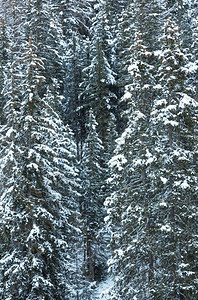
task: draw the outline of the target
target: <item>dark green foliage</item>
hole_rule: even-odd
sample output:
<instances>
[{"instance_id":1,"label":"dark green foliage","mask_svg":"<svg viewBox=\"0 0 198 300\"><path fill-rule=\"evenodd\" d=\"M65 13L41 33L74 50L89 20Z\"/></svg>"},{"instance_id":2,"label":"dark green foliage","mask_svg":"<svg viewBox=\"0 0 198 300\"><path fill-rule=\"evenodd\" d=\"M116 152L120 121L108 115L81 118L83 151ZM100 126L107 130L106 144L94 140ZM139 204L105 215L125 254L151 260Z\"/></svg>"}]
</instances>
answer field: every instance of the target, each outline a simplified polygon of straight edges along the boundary
<instances>
[{"instance_id":1,"label":"dark green foliage","mask_svg":"<svg viewBox=\"0 0 198 300\"><path fill-rule=\"evenodd\" d=\"M184 300L194 300L198 298L197 247L197 188L198 84L198 54L197 1L167 0L31 0L25 1L0 0L0 249L0 299L59 299L96 300L95 286L107 276L107 258L113 281L110 298L114 300Z\"/></svg>"},{"instance_id":2,"label":"dark green foliage","mask_svg":"<svg viewBox=\"0 0 198 300\"><path fill-rule=\"evenodd\" d=\"M38 58L36 49L30 37L25 53L17 60L13 62L4 92L7 101L3 111L7 122L1 129L1 209L0 213L1 217L1 299L53 299L57 298L68 299L73 295L71 284L74 277L72 267L72 256L67 254L68 249L71 249L72 243L71 236L75 234L75 223L74 211L77 207L74 201L77 196L74 191L76 185L73 180L75 173L72 163L73 157L71 143L71 135L69 128L65 129L62 122L50 105L51 99L50 92L42 98L38 94L39 87L45 79L42 75L44 67L42 60Z\"/></svg>"},{"instance_id":3,"label":"dark green foliage","mask_svg":"<svg viewBox=\"0 0 198 300\"><path fill-rule=\"evenodd\" d=\"M5 100L3 95L3 91L4 83L6 76L6 71L8 66L9 52L8 39L6 31L6 28L5 21L2 17L0 25L0 115L1 125L3 122L3 118L2 113L3 107L5 104Z\"/></svg>"},{"instance_id":4,"label":"dark green foliage","mask_svg":"<svg viewBox=\"0 0 198 300\"><path fill-rule=\"evenodd\" d=\"M105 265L104 248L104 239L102 231L104 224L104 208L103 204L105 197L105 184L104 179L106 178L105 169L101 166L104 165L102 158L102 153L104 153L104 148L102 145L102 141L99 139L96 126L97 124L92 109L89 114L89 118L87 126L88 134L87 138L86 138L83 152L81 169L82 167L82 184L83 188L82 193L82 212L83 218L84 248L87 273L86 275L90 281L97 280L97 270L101 265Z\"/></svg>"}]
</instances>

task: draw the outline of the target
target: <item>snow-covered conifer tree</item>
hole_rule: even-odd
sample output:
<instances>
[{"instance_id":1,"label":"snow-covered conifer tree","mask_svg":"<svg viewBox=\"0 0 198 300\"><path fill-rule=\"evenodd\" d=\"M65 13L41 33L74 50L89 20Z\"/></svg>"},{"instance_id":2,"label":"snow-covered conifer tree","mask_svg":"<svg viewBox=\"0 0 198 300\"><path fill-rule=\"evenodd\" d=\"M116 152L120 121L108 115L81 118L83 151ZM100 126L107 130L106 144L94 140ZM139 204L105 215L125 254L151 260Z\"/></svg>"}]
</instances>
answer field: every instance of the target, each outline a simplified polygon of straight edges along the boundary
<instances>
[{"instance_id":1,"label":"snow-covered conifer tree","mask_svg":"<svg viewBox=\"0 0 198 300\"><path fill-rule=\"evenodd\" d=\"M129 1L127 6L122 12L119 19L118 29L117 33L118 39L118 46L119 52L117 53L118 57L120 71L119 78L119 85L124 89L125 85L131 83L131 78L128 72L128 68L130 64L130 60L131 58L129 50L130 46L134 43L135 36L135 32L141 32L144 43L148 50L149 51L157 50L158 46L158 38L160 31L160 20L161 14L163 10L163 6L160 6L159 1L154 0L150 1L138 0ZM154 59L150 56L150 60Z\"/></svg>"},{"instance_id":2,"label":"snow-covered conifer tree","mask_svg":"<svg viewBox=\"0 0 198 300\"><path fill-rule=\"evenodd\" d=\"M91 35L90 30L90 24L92 23L93 13L93 2L89 0L75 1L77 0L61 0L57 2L56 11L61 28L62 34L61 42L62 72L63 83L62 98L62 117L64 122L68 120L74 131L77 148L77 155L79 160L82 153L82 144L85 138L85 124L86 120L84 116L86 108L84 108L82 104L83 98L81 95L82 90L80 84L82 81L82 70L90 64L88 50Z\"/></svg>"},{"instance_id":3,"label":"snow-covered conifer tree","mask_svg":"<svg viewBox=\"0 0 198 300\"><path fill-rule=\"evenodd\" d=\"M70 162L72 157L70 137L70 131L64 127L60 119L50 105L49 93L42 98L38 95L38 87L45 79L41 74L44 68L43 62L38 58L36 48L30 39L23 56L13 63L6 86L4 94L8 99L4 108L6 123L1 130L1 158L0 162L2 183L0 192L1 198L0 214L1 242L1 299L71 299L74 295L71 287L72 277L71 255L70 250L71 236L75 230L74 220L75 196L71 182L75 175L75 171Z\"/></svg>"},{"instance_id":4,"label":"snow-covered conifer tree","mask_svg":"<svg viewBox=\"0 0 198 300\"><path fill-rule=\"evenodd\" d=\"M115 74L112 69L105 54L105 46L107 42L106 38L105 25L104 7L102 6L96 17L93 29L94 34L91 42L90 53L90 65L83 70L84 73L82 85L84 89L83 95L85 95L86 103L84 105L92 108L96 116L96 117L100 116L99 121L99 133L103 143L105 144L108 123L109 115L110 117L111 108L115 102L116 98L115 94L112 90L116 82L115 78Z\"/></svg>"},{"instance_id":5,"label":"snow-covered conifer tree","mask_svg":"<svg viewBox=\"0 0 198 300\"><path fill-rule=\"evenodd\" d=\"M115 282L112 294L112 299L133 299L133 297L142 298L152 297L153 269L153 256L152 227L150 191L150 182L148 176L149 166L153 159L150 149L150 143L149 122L153 90L153 80L152 73L153 67L147 63L151 54L144 45L141 33L137 33L134 44L131 47L131 63L129 70L132 77L132 83L126 86L126 91L124 97L128 108L126 112L128 120L127 126L120 138L117 139L117 145L114 156L110 161L112 169L112 178L108 181L112 181L113 189L112 195L107 198L106 203L108 211L107 221L112 230L111 244L113 255L109 262L110 268L115 277Z\"/></svg>"},{"instance_id":6,"label":"snow-covered conifer tree","mask_svg":"<svg viewBox=\"0 0 198 300\"><path fill-rule=\"evenodd\" d=\"M32 0L27 2L26 7L26 21L24 25L27 41L30 35L34 40L37 47L36 51L38 56L42 59L45 67L43 71L43 76L45 76L45 82L42 86L42 90L40 90L40 93L44 94L46 91L49 85L52 92L61 94L63 87L62 60L61 53L62 55L62 46L61 42L62 36L62 32L60 23L56 14L56 8L55 4L53 0L48 1L42 0Z\"/></svg>"},{"instance_id":7,"label":"snow-covered conifer tree","mask_svg":"<svg viewBox=\"0 0 198 300\"><path fill-rule=\"evenodd\" d=\"M188 91L185 86L185 63L188 58L182 51L179 33L177 25L169 18L164 27L164 34L162 38L161 66L159 68L160 77L159 82L162 88L161 93L154 103L152 114L152 128L154 156L156 157L155 166L152 176L154 195L153 201L155 220L155 233L157 242L156 246L156 256L158 257L155 268L159 271L156 274L156 298L165 299L169 298L174 299L196 299L197 293L196 249L197 237L195 228L197 223L195 216L197 209L195 202L197 190L196 162L197 142L197 128L196 121L198 104L192 97L188 95Z\"/></svg>"},{"instance_id":8,"label":"snow-covered conifer tree","mask_svg":"<svg viewBox=\"0 0 198 300\"><path fill-rule=\"evenodd\" d=\"M5 78L6 68L8 64L9 50L7 33L6 30L5 19L1 18L3 19L0 19L0 121L1 119L0 123L4 122L3 121L2 116L2 110L4 105L5 100L3 96L3 92L4 82Z\"/></svg>"},{"instance_id":9,"label":"snow-covered conifer tree","mask_svg":"<svg viewBox=\"0 0 198 300\"><path fill-rule=\"evenodd\" d=\"M84 226L83 233L84 231L84 248L86 275L90 281L101 279L102 274L105 262L104 254L105 250L103 247L104 243L103 237L101 231L104 224L104 209L103 204L104 200L105 184L104 180L105 176L105 170L103 167L103 157L104 149L102 145L102 142L99 137L97 131L97 123L93 111L90 109L88 124L88 135L85 142L82 160L82 183L83 189L82 193L83 197L82 210Z\"/></svg>"}]
</instances>

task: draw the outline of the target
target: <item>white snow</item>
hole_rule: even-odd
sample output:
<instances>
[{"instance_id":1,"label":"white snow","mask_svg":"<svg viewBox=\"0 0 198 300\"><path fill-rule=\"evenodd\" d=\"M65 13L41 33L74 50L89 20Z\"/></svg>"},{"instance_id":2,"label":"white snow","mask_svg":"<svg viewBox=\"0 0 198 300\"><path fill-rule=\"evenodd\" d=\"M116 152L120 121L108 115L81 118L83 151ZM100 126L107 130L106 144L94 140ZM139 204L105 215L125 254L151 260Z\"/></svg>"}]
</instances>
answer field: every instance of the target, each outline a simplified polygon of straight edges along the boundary
<instances>
[{"instance_id":1,"label":"white snow","mask_svg":"<svg viewBox=\"0 0 198 300\"><path fill-rule=\"evenodd\" d=\"M189 267L189 264L182 263L180 264L179 265L180 268L184 268Z\"/></svg>"},{"instance_id":2,"label":"white snow","mask_svg":"<svg viewBox=\"0 0 198 300\"><path fill-rule=\"evenodd\" d=\"M128 91L124 94L123 99L124 100L130 100L132 96L132 94Z\"/></svg>"},{"instance_id":3,"label":"white snow","mask_svg":"<svg viewBox=\"0 0 198 300\"><path fill-rule=\"evenodd\" d=\"M114 84L116 83L114 76L112 74L108 73L107 76L108 82L113 85Z\"/></svg>"},{"instance_id":4,"label":"white snow","mask_svg":"<svg viewBox=\"0 0 198 300\"><path fill-rule=\"evenodd\" d=\"M29 236L27 237L27 241L32 240L34 240L36 236L37 237L38 237L40 233L39 227L34 223L33 226L32 230L30 232Z\"/></svg>"},{"instance_id":5,"label":"white snow","mask_svg":"<svg viewBox=\"0 0 198 300\"><path fill-rule=\"evenodd\" d=\"M160 177L160 178L164 185L165 184L166 184L168 180L166 178L162 177Z\"/></svg>"},{"instance_id":6,"label":"white snow","mask_svg":"<svg viewBox=\"0 0 198 300\"><path fill-rule=\"evenodd\" d=\"M163 51L161 50L157 50L155 51L154 52L154 56L159 57L163 55Z\"/></svg>"},{"instance_id":7,"label":"white snow","mask_svg":"<svg viewBox=\"0 0 198 300\"><path fill-rule=\"evenodd\" d=\"M39 168L37 164L33 163L31 163L27 165L27 168L31 169L35 169L38 173Z\"/></svg>"},{"instance_id":8,"label":"white snow","mask_svg":"<svg viewBox=\"0 0 198 300\"><path fill-rule=\"evenodd\" d=\"M165 105L167 104L167 100L165 99L161 99L156 101L156 106L160 106Z\"/></svg>"},{"instance_id":9,"label":"white snow","mask_svg":"<svg viewBox=\"0 0 198 300\"><path fill-rule=\"evenodd\" d=\"M150 85L149 84L145 84L143 87L143 89L149 89L150 87Z\"/></svg>"},{"instance_id":10,"label":"white snow","mask_svg":"<svg viewBox=\"0 0 198 300\"><path fill-rule=\"evenodd\" d=\"M158 85L152 86L154 87L152 88L157 90L158 89L162 89L162 86L160 84L156 84Z\"/></svg>"},{"instance_id":11,"label":"white snow","mask_svg":"<svg viewBox=\"0 0 198 300\"><path fill-rule=\"evenodd\" d=\"M32 102L34 94L32 93L30 93L29 96L29 102Z\"/></svg>"},{"instance_id":12,"label":"white snow","mask_svg":"<svg viewBox=\"0 0 198 300\"><path fill-rule=\"evenodd\" d=\"M11 255L9 254L5 255L0 261L1 264L5 264L9 262L13 259L14 255L14 251Z\"/></svg>"},{"instance_id":13,"label":"white snow","mask_svg":"<svg viewBox=\"0 0 198 300\"><path fill-rule=\"evenodd\" d=\"M132 77L134 72L134 71L138 71L139 70L138 66L138 62L136 62L134 63L128 67L128 72L131 73Z\"/></svg>"},{"instance_id":14,"label":"white snow","mask_svg":"<svg viewBox=\"0 0 198 300\"><path fill-rule=\"evenodd\" d=\"M166 224L166 225L161 226L160 230L161 228L161 231L167 232L171 232L172 230L170 225Z\"/></svg>"},{"instance_id":15,"label":"white snow","mask_svg":"<svg viewBox=\"0 0 198 300\"><path fill-rule=\"evenodd\" d=\"M151 164L154 160L154 158L153 157L149 157L147 161L146 160L146 165L147 165Z\"/></svg>"},{"instance_id":16,"label":"white snow","mask_svg":"<svg viewBox=\"0 0 198 300\"><path fill-rule=\"evenodd\" d=\"M184 180L181 185L181 188L185 189L190 187L188 183L187 184L187 180Z\"/></svg>"},{"instance_id":17,"label":"white snow","mask_svg":"<svg viewBox=\"0 0 198 300\"><path fill-rule=\"evenodd\" d=\"M7 132L6 135L9 139L11 136L12 132L14 132L14 130L12 126Z\"/></svg>"},{"instance_id":18,"label":"white snow","mask_svg":"<svg viewBox=\"0 0 198 300\"><path fill-rule=\"evenodd\" d=\"M111 289L113 285L113 281L111 277L108 277L106 280L98 284L98 285L95 292L94 297L95 300L100 300L98 299L105 300L109 300L111 299L110 292Z\"/></svg>"},{"instance_id":19,"label":"white snow","mask_svg":"<svg viewBox=\"0 0 198 300\"><path fill-rule=\"evenodd\" d=\"M198 69L198 66L196 62L191 62L187 64L186 67L183 68L184 71L188 74L192 73L196 73Z\"/></svg>"},{"instance_id":20,"label":"white snow","mask_svg":"<svg viewBox=\"0 0 198 300\"><path fill-rule=\"evenodd\" d=\"M124 250L118 249L114 251L116 252L115 253L119 254L117 255L119 256L123 256L123 251Z\"/></svg>"},{"instance_id":21,"label":"white snow","mask_svg":"<svg viewBox=\"0 0 198 300\"><path fill-rule=\"evenodd\" d=\"M179 107L183 109L188 106L192 105L193 107L197 107L198 105L198 103L192 98L186 94L184 93L180 93L180 94L182 97L181 101L180 99Z\"/></svg>"},{"instance_id":22,"label":"white snow","mask_svg":"<svg viewBox=\"0 0 198 300\"><path fill-rule=\"evenodd\" d=\"M145 116L142 112L138 111L136 111L136 115L135 120L137 123L140 119L144 119L145 117Z\"/></svg>"},{"instance_id":23,"label":"white snow","mask_svg":"<svg viewBox=\"0 0 198 300\"><path fill-rule=\"evenodd\" d=\"M14 186L12 186L7 189L9 190L5 190L5 193L4 191L0 199L1 201L2 202L6 196L11 194L13 192L14 188ZM7 207L6 205L5 208Z\"/></svg>"},{"instance_id":24,"label":"white snow","mask_svg":"<svg viewBox=\"0 0 198 300\"><path fill-rule=\"evenodd\" d=\"M39 266L39 260L34 257L33 256L32 263L33 267L35 267Z\"/></svg>"},{"instance_id":25,"label":"white snow","mask_svg":"<svg viewBox=\"0 0 198 300\"><path fill-rule=\"evenodd\" d=\"M163 201L164 202L162 202L159 204L161 208L166 208L167 207L167 203Z\"/></svg>"},{"instance_id":26,"label":"white snow","mask_svg":"<svg viewBox=\"0 0 198 300\"><path fill-rule=\"evenodd\" d=\"M126 164L127 160L124 156L125 155L120 154L115 156L110 160L110 167L112 168L117 167L120 172L123 168L123 165Z\"/></svg>"},{"instance_id":27,"label":"white snow","mask_svg":"<svg viewBox=\"0 0 198 300\"><path fill-rule=\"evenodd\" d=\"M165 119L164 124L167 125L171 125L172 127L176 127L180 124L176 121Z\"/></svg>"}]
</instances>

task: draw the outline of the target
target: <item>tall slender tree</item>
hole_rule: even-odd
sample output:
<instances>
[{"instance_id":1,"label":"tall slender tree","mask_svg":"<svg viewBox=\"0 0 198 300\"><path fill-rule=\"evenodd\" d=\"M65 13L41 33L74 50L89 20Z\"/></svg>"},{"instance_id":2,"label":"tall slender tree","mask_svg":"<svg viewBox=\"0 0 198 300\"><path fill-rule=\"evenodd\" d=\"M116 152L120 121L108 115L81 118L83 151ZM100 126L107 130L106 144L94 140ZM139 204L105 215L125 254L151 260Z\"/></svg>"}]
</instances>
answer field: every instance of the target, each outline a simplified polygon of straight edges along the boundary
<instances>
[{"instance_id":1,"label":"tall slender tree","mask_svg":"<svg viewBox=\"0 0 198 300\"><path fill-rule=\"evenodd\" d=\"M0 121L1 124L3 122L2 113L3 106L5 105L5 100L3 96L3 90L6 73L6 70L8 66L9 52L8 39L6 30L5 19L2 18L0 22L1 22L0 25Z\"/></svg>"},{"instance_id":2,"label":"tall slender tree","mask_svg":"<svg viewBox=\"0 0 198 300\"><path fill-rule=\"evenodd\" d=\"M194 218L194 214L197 209L194 201L197 188L196 168L195 161L197 142L196 126L197 102L188 95L188 91L185 87L185 74L183 70L183 66L186 60L186 56L182 51L179 33L177 25L169 18L166 23L164 29L163 44L161 56L161 67L159 68L160 78L160 83L163 87L161 97L157 99L154 105L152 115L155 156L156 158L156 166L153 174L154 192L157 201L154 207L156 221L156 240L158 240L156 251L157 256L161 258L157 261L156 268L159 270L156 283L157 298L162 299L172 298L173 299L196 299L197 290L196 283L197 273L194 268L196 264L196 236L194 226L197 222Z\"/></svg>"},{"instance_id":3,"label":"tall slender tree","mask_svg":"<svg viewBox=\"0 0 198 300\"><path fill-rule=\"evenodd\" d=\"M2 275L1 288L1 298L17 299L40 299L44 298L53 299L57 298L64 299L70 299L71 292L70 287L70 276L71 272L68 268L70 259L65 253L69 247L67 243L67 237L71 236L71 230L75 227L70 227L71 215L71 203L72 199L69 185L72 177L75 173L68 163L70 150L67 140L69 136L64 137L59 128L64 128L60 120L49 104L48 94L42 99L38 93L38 86L45 78L40 74L44 67L43 63L36 54L36 49L31 39L27 45L26 52L18 61L14 62L10 71L10 78L6 86L5 95L8 99L5 108L6 125L1 128L1 172L2 176L1 197L1 271ZM60 183L65 187L60 189Z\"/></svg>"},{"instance_id":4,"label":"tall slender tree","mask_svg":"<svg viewBox=\"0 0 198 300\"><path fill-rule=\"evenodd\" d=\"M131 64L129 71L132 77L132 83L126 86L126 92L124 97L127 102L128 108L126 112L128 120L127 126L121 137L117 139L118 144L115 151L115 155L110 161L112 168L112 182L115 187L111 196L107 198L106 203L109 209L109 213L107 219L112 229L111 245L113 252L112 260L110 260L110 267L116 279L112 293L112 299L152 298L152 289L154 268L153 263L153 249L151 215L151 200L150 181L148 177L149 170L149 166L153 159L150 149L151 147L150 143L149 124L153 88L152 67L148 62L151 54L144 45L142 39L142 35L137 32L134 44L131 48L132 54Z\"/></svg>"},{"instance_id":5,"label":"tall slender tree","mask_svg":"<svg viewBox=\"0 0 198 300\"><path fill-rule=\"evenodd\" d=\"M101 154L104 153L104 148L97 132L97 123L93 111L90 109L88 124L88 135L85 142L82 163L82 173L83 197L82 210L84 225L84 254L85 266L87 270L88 280L93 281L101 278L105 262L104 255L104 251L103 247L104 243L103 236L100 234L104 224L104 206L103 208L105 184L104 180L105 176L105 170L103 166Z\"/></svg>"},{"instance_id":6,"label":"tall slender tree","mask_svg":"<svg viewBox=\"0 0 198 300\"><path fill-rule=\"evenodd\" d=\"M90 65L83 70L84 74L83 79L82 86L84 89L84 93L83 91L85 101L84 105L92 108L95 114L99 121L99 133L103 143L105 147L105 143L108 124L108 120L110 116L111 110L115 102L117 97L113 90L113 86L114 86L116 82L115 78L115 74L112 69L105 53L107 45L107 32L105 26L105 18L104 7L103 3L100 3L100 9L95 20L93 29L94 33L91 43L90 52Z\"/></svg>"}]
</instances>

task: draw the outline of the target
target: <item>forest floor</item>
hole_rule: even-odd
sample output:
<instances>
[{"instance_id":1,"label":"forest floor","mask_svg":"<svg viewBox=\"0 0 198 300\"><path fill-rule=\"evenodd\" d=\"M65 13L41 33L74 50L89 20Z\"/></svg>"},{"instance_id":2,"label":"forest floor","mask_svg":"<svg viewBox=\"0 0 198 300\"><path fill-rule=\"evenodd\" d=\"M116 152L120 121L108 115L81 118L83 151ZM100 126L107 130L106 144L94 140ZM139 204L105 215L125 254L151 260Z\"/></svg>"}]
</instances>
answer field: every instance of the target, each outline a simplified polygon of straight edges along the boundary
<instances>
[{"instance_id":1,"label":"forest floor","mask_svg":"<svg viewBox=\"0 0 198 300\"><path fill-rule=\"evenodd\" d=\"M113 281L111 277L106 277L108 278L104 281L100 282L96 288L94 295L94 300L110 300L110 297L109 292L111 288L113 285Z\"/></svg>"}]
</instances>

